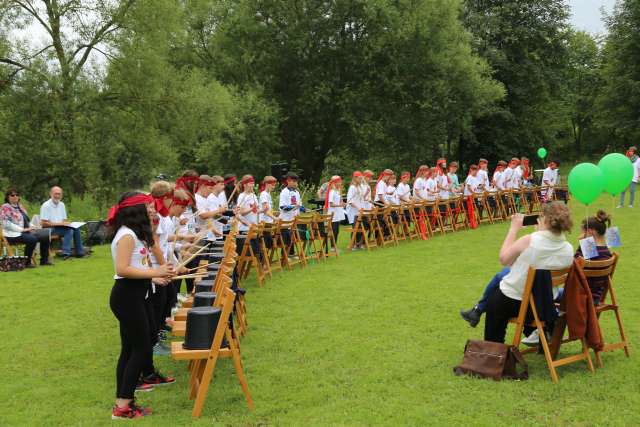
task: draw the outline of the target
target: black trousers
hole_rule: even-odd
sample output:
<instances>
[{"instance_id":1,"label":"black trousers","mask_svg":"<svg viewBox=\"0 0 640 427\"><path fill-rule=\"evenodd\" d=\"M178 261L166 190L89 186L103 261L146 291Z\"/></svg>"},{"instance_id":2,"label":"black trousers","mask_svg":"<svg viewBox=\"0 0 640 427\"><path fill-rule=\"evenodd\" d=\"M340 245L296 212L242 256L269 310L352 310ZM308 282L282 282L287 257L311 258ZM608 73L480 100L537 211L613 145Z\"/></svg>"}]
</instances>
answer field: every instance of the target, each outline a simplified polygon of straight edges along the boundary
<instances>
[{"instance_id":1,"label":"black trousers","mask_svg":"<svg viewBox=\"0 0 640 427\"><path fill-rule=\"evenodd\" d=\"M155 285L155 291L149 298L152 306L153 312L153 318L154 324L156 331L156 335L160 329L164 328L166 316L165 316L167 300L168 300L168 289L171 285L165 286L161 286Z\"/></svg>"},{"instance_id":2,"label":"black trousers","mask_svg":"<svg viewBox=\"0 0 640 427\"><path fill-rule=\"evenodd\" d=\"M509 319L518 316L520 308L521 301L510 298L503 294L498 286L489 297L486 312L485 325L484 340L495 342L504 343ZM526 326L523 331L527 336L532 332L534 328Z\"/></svg>"},{"instance_id":3,"label":"black trousers","mask_svg":"<svg viewBox=\"0 0 640 427\"><path fill-rule=\"evenodd\" d=\"M28 259L28 263L31 263L31 259L35 248L38 243L40 243L40 257L41 263L48 263L50 239L48 232L39 233L37 232L29 232L25 233L21 233L20 236L14 237L5 237L10 244L25 244L24 254Z\"/></svg>"},{"instance_id":4,"label":"black trousers","mask_svg":"<svg viewBox=\"0 0 640 427\"><path fill-rule=\"evenodd\" d=\"M153 361L153 348L158 341L159 341L158 336L159 329L157 323L157 319L154 299L150 292L149 298L145 300L145 311L149 327L149 344L150 348L144 363L142 370L142 375L146 376L149 375L155 371Z\"/></svg>"},{"instance_id":5,"label":"black trousers","mask_svg":"<svg viewBox=\"0 0 640 427\"><path fill-rule=\"evenodd\" d=\"M332 222L332 230L334 238L336 245L336 251L337 249L338 237L340 229L340 222L338 221L334 221L336 222ZM328 253L330 249L331 242L329 241L328 237L325 237L325 252Z\"/></svg>"},{"instance_id":6,"label":"black trousers","mask_svg":"<svg viewBox=\"0 0 640 427\"><path fill-rule=\"evenodd\" d=\"M117 279L112 289L110 297L110 308L119 322L121 343L121 350L116 369L116 398L133 399L137 383L145 365L152 356L152 348L150 340L149 323L145 306L145 296L150 287L150 280Z\"/></svg>"}]
</instances>

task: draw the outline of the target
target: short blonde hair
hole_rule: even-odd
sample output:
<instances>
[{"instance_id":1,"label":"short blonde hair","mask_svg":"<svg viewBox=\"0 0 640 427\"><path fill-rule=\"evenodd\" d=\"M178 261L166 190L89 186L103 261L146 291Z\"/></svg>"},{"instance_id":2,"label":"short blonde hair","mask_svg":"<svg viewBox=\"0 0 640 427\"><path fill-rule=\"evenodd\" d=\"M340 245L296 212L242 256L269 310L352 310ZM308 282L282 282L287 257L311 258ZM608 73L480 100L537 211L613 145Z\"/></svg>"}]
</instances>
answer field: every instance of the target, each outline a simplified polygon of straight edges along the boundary
<instances>
[{"instance_id":1,"label":"short blonde hair","mask_svg":"<svg viewBox=\"0 0 640 427\"><path fill-rule=\"evenodd\" d=\"M173 192L174 186L173 184L167 181L157 181L152 184L150 190L152 196L158 198L162 197Z\"/></svg>"}]
</instances>

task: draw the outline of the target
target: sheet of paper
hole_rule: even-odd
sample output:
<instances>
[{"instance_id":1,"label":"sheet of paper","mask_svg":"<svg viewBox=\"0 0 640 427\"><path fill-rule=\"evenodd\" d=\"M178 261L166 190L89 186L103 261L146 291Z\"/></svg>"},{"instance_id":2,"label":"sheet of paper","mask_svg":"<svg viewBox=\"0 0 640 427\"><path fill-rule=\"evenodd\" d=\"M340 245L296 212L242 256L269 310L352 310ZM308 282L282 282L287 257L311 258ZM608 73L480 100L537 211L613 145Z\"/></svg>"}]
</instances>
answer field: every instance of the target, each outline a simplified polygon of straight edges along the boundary
<instances>
[{"instance_id":1,"label":"sheet of paper","mask_svg":"<svg viewBox=\"0 0 640 427\"><path fill-rule=\"evenodd\" d=\"M87 223L85 222L71 222L69 225L69 227L76 229L81 227L85 225Z\"/></svg>"},{"instance_id":2,"label":"sheet of paper","mask_svg":"<svg viewBox=\"0 0 640 427\"><path fill-rule=\"evenodd\" d=\"M618 226L614 226L607 229L605 235L607 246L613 248L622 246L620 234Z\"/></svg>"},{"instance_id":3,"label":"sheet of paper","mask_svg":"<svg viewBox=\"0 0 640 427\"><path fill-rule=\"evenodd\" d=\"M598 253L597 246L595 240L592 235L588 237L580 240L579 242L582 253L584 259L592 259L598 257Z\"/></svg>"}]
</instances>

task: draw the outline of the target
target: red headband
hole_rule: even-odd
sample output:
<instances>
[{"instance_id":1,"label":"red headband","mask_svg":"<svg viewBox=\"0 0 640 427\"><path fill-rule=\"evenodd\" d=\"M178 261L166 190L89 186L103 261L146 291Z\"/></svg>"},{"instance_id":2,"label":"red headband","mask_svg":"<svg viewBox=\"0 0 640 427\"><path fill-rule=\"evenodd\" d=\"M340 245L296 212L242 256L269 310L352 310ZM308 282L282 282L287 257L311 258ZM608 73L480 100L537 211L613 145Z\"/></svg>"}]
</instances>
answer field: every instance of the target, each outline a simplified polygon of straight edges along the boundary
<instances>
[{"instance_id":1,"label":"red headband","mask_svg":"<svg viewBox=\"0 0 640 427\"><path fill-rule=\"evenodd\" d=\"M410 179L411 175L410 172L406 172L401 174L400 179L402 179L406 177L409 177Z\"/></svg>"},{"instance_id":2,"label":"red headband","mask_svg":"<svg viewBox=\"0 0 640 427\"><path fill-rule=\"evenodd\" d=\"M371 176L372 178L374 174L372 173L373 172L367 171L363 173L363 176L371 178Z\"/></svg>"},{"instance_id":3,"label":"red headband","mask_svg":"<svg viewBox=\"0 0 640 427\"><path fill-rule=\"evenodd\" d=\"M107 225L113 225L116 217L121 209L128 207L144 204L152 203L154 200L151 195L143 194L138 194L124 200L120 203L111 207L109 210L107 218Z\"/></svg>"},{"instance_id":4,"label":"red headband","mask_svg":"<svg viewBox=\"0 0 640 427\"><path fill-rule=\"evenodd\" d=\"M191 200L190 198L184 199L176 198L178 197L173 197L172 199L172 203L175 205L183 206L186 207L190 205L191 204Z\"/></svg>"},{"instance_id":5,"label":"red headband","mask_svg":"<svg viewBox=\"0 0 640 427\"><path fill-rule=\"evenodd\" d=\"M240 181L240 185L241 184L243 185L251 183L254 184L255 182L254 178L252 177L247 177L247 178Z\"/></svg>"},{"instance_id":6,"label":"red headband","mask_svg":"<svg viewBox=\"0 0 640 427\"><path fill-rule=\"evenodd\" d=\"M327 209L329 208L329 197L331 190L331 188L327 188L327 190L325 194L325 201L324 208ZM342 180L343 179L339 176L333 176L328 182L329 186L334 183L341 182Z\"/></svg>"},{"instance_id":7,"label":"red headband","mask_svg":"<svg viewBox=\"0 0 640 427\"><path fill-rule=\"evenodd\" d=\"M225 185L236 182L237 180L237 178L235 177L232 177L225 179L224 182Z\"/></svg>"},{"instance_id":8,"label":"red headband","mask_svg":"<svg viewBox=\"0 0 640 427\"><path fill-rule=\"evenodd\" d=\"M185 177L180 177L177 179L175 184L176 188L178 188L188 190L187 184L194 183L198 184L197 183L198 181L198 177L192 176L189 176Z\"/></svg>"},{"instance_id":9,"label":"red headband","mask_svg":"<svg viewBox=\"0 0 640 427\"><path fill-rule=\"evenodd\" d=\"M215 186L219 182L211 179L198 179L198 185L201 186Z\"/></svg>"},{"instance_id":10,"label":"red headband","mask_svg":"<svg viewBox=\"0 0 640 427\"><path fill-rule=\"evenodd\" d=\"M360 177L362 177L363 176L362 172L358 171L354 171L352 176L355 178Z\"/></svg>"},{"instance_id":11,"label":"red headband","mask_svg":"<svg viewBox=\"0 0 640 427\"><path fill-rule=\"evenodd\" d=\"M166 196L164 196L157 198L153 197L155 208L157 213L163 217L164 217L168 216L169 212L167 207L166 207L164 203L164 198L165 200Z\"/></svg>"}]
</instances>

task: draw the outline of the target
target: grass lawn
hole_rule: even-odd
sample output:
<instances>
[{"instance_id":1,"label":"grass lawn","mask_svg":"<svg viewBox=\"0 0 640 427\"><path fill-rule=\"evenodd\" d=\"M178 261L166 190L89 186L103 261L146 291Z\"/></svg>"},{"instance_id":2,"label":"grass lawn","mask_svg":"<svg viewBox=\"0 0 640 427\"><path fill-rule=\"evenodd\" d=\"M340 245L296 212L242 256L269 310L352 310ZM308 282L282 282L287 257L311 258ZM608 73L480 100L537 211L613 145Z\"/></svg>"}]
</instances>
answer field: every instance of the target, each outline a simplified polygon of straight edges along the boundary
<instances>
[{"instance_id":1,"label":"grass lawn","mask_svg":"<svg viewBox=\"0 0 640 427\"><path fill-rule=\"evenodd\" d=\"M467 338L482 338L483 323L473 330L459 317L458 309L470 307L479 297L486 283L499 267L497 254L508 225L500 224L376 251L348 253L322 264L275 275L263 289L252 280L246 283L250 328L242 343L242 356L256 410L249 412L229 360L219 361L201 419L191 420L192 402L187 399L186 364L165 357L156 359L161 371L177 376L177 384L139 396L140 401L151 406L155 414L137 424L158 426L201 425L375 425L434 425L441 424L496 425L632 425L640 423L640 367L635 359L638 347L632 347L632 360L620 351L603 355L605 367L589 374L584 363L559 368L560 384L552 384L542 355L529 355L530 380L522 382L502 382L454 377L451 368L460 362ZM107 304L113 275L110 254L105 245L87 260L58 261L55 267L0 275L0 310L3 328L0 352L3 379L0 389L0 425L109 425L115 385L115 365L119 349L118 325ZM640 336L640 289L634 287L640 241L640 229L636 226L639 211L626 208L614 211L614 223L620 226L624 245L615 279L625 327L633 345ZM610 312L603 330L605 337L617 337ZM586 212L582 205L573 205L577 224ZM612 207L609 197L595 205ZM577 227L571 237L575 246Z\"/></svg>"}]
</instances>

